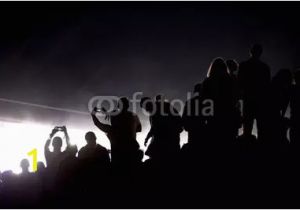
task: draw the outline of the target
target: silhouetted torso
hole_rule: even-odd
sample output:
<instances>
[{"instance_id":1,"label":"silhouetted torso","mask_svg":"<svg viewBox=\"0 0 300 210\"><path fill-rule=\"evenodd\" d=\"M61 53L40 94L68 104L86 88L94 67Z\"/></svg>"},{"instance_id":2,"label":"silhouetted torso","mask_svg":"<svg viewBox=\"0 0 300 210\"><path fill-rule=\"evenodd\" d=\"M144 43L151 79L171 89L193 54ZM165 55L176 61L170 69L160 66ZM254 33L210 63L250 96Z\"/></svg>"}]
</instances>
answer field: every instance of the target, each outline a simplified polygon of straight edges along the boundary
<instances>
[{"instance_id":1,"label":"silhouetted torso","mask_svg":"<svg viewBox=\"0 0 300 210\"><path fill-rule=\"evenodd\" d=\"M249 60L244 62L240 63L240 67L238 77L239 82L239 86L241 89L243 93L243 97L249 98L255 100L259 100L263 98L264 98L266 92L269 86L271 77L270 73L270 69L269 66L260 60L255 58L250 58Z\"/></svg>"},{"instance_id":2,"label":"silhouetted torso","mask_svg":"<svg viewBox=\"0 0 300 210\"><path fill-rule=\"evenodd\" d=\"M238 80L241 91L243 102L244 134L249 137L252 133L254 118L257 122L257 128L258 138L262 139L266 139L267 127L266 113L267 105L267 97L271 78L270 74L270 70L267 64L264 63L257 58L250 58L249 60L241 63L238 75Z\"/></svg>"},{"instance_id":3,"label":"silhouetted torso","mask_svg":"<svg viewBox=\"0 0 300 210\"><path fill-rule=\"evenodd\" d=\"M151 131L153 136L150 144L146 153L148 155L153 158L158 158L167 157L171 158L179 152L180 146L180 136L179 136L183 129L182 119L177 110L169 103L164 101L165 102L155 102L156 112L152 115L150 119L151 127Z\"/></svg>"},{"instance_id":4,"label":"silhouetted torso","mask_svg":"<svg viewBox=\"0 0 300 210\"><path fill-rule=\"evenodd\" d=\"M124 111L117 114L118 115L111 116L111 132L107 133L111 143L111 156L112 164L117 167L114 168L119 168L123 167L129 169L129 165L134 165L141 161L141 152L139 149L139 145L136 139L136 133L141 131L141 124L139 119L136 114L129 111Z\"/></svg>"},{"instance_id":5,"label":"silhouetted torso","mask_svg":"<svg viewBox=\"0 0 300 210\"><path fill-rule=\"evenodd\" d=\"M109 157L109 153L108 153L107 149L98 144L94 147L91 147L87 145L81 148L78 154L78 158L82 160L90 159L94 159L98 161L105 163L103 164L108 164L110 161Z\"/></svg>"},{"instance_id":6,"label":"silhouetted torso","mask_svg":"<svg viewBox=\"0 0 300 210\"><path fill-rule=\"evenodd\" d=\"M270 86L270 90L268 96L268 117L267 115L268 123L270 128L268 132L268 137L267 141L271 144L279 146L283 144L287 144L288 142L287 136L288 124L288 120L285 116L288 106L290 102L292 89L292 76L289 70L280 70L273 78Z\"/></svg>"},{"instance_id":7,"label":"silhouetted torso","mask_svg":"<svg viewBox=\"0 0 300 210\"><path fill-rule=\"evenodd\" d=\"M59 166L59 165L61 162L66 156L65 152L60 152L54 153L56 152L52 152L49 150L45 150L45 158L47 163L47 167L52 168L50 169L57 170Z\"/></svg>"}]
</instances>

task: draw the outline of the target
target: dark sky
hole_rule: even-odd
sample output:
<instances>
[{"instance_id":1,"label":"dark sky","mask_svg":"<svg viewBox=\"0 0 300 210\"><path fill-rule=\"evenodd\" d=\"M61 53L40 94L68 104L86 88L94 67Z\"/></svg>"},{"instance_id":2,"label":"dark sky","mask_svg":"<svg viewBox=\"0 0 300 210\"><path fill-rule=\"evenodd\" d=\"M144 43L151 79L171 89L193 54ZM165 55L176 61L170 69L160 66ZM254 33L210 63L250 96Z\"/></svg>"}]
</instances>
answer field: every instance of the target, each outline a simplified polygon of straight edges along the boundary
<instances>
[{"instance_id":1,"label":"dark sky","mask_svg":"<svg viewBox=\"0 0 300 210\"><path fill-rule=\"evenodd\" d=\"M255 42L263 43L265 49L264 60L270 64L273 73L284 67L293 68L300 66L299 57L299 24L298 12L300 8L299 4L279 2L191 2L187 3L181 2L122 2L58 2L0 3L0 19L1 23L0 40L0 98L5 98L60 107L86 111L89 98L95 95L126 95L130 97L133 92L142 91L147 95L153 96L157 93L163 93L169 98L177 97L184 99L187 91L190 91L195 83L203 80L210 62L214 57L221 56L226 59L233 58L239 61L247 59L249 46ZM2 103L1 113L22 112L25 106L14 106Z\"/></svg>"}]
</instances>

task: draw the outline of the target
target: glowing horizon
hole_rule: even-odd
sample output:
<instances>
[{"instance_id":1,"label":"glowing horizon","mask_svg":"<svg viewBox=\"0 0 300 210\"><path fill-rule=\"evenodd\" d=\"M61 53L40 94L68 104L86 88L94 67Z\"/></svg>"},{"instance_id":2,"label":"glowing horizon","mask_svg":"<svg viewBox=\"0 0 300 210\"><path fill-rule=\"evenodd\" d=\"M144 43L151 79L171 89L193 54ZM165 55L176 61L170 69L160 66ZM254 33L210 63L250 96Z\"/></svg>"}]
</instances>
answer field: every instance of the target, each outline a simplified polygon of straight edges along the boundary
<instances>
[{"instance_id":1,"label":"glowing horizon","mask_svg":"<svg viewBox=\"0 0 300 210\"><path fill-rule=\"evenodd\" d=\"M20 171L19 163L23 158L27 158L30 162L32 164L31 156L30 158L27 153L36 148L38 152L38 161L41 161L45 163L44 152L44 145L49 136L50 133L54 127L54 125L46 125L28 122L10 122L0 121L0 171L11 170L15 173L19 173ZM97 142L108 149L110 149L110 144L105 134L100 131L96 128L84 129L73 128L72 126L67 126L71 144L76 144L79 149L86 144L84 137L86 132L90 130L95 132L97 137ZM62 137L63 141L63 146L62 150L64 150L66 146L65 140L62 132L59 132L55 135ZM49 149L52 149L51 145Z\"/></svg>"}]
</instances>

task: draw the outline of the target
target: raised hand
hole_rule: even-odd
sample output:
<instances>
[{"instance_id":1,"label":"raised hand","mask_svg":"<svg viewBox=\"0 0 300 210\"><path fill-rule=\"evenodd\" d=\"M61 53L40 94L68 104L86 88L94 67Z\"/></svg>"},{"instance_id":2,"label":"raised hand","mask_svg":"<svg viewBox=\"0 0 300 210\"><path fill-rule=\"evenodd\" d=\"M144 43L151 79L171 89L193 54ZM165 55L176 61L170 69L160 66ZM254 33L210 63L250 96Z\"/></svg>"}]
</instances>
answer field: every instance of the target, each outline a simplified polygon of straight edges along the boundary
<instances>
[{"instance_id":1,"label":"raised hand","mask_svg":"<svg viewBox=\"0 0 300 210\"><path fill-rule=\"evenodd\" d=\"M96 114L98 110L98 108L96 107L94 107L91 113L91 115L96 115Z\"/></svg>"},{"instance_id":2,"label":"raised hand","mask_svg":"<svg viewBox=\"0 0 300 210\"><path fill-rule=\"evenodd\" d=\"M55 127L50 134L50 138L52 138L58 130L57 127Z\"/></svg>"}]
</instances>

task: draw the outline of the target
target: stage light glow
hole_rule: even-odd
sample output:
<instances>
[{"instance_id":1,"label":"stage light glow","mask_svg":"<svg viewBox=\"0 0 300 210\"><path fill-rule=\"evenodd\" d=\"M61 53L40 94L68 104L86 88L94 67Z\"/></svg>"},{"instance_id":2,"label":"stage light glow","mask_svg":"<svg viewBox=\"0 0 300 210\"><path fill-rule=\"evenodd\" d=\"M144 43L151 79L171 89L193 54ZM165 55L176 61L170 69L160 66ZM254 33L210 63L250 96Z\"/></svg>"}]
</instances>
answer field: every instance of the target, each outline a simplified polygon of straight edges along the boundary
<instances>
[{"instance_id":1,"label":"stage light glow","mask_svg":"<svg viewBox=\"0 0 300 210\"><path fill-rule=\"evenodd\" d=\"M27 158L32 165L31 157L26 154L36 148L38 152L37 156L38 160L45 163L44 152L44 145L49 136L50 133L54 126L50 125L43 125L34 123L26 122L20 122L22 123L0 121L0 171L9 170L13 170L13 172L18 173L21 171L19 166L21 159ZM93 130L96 134L98 143L99 143L109 149L110 145L108 140L104 133L100 132L96 129L84 129L68 128L68 131L70 138L71 143L77 145L79 149L86 144L84 139L85 133L89 130ZM62 131L56 134L64 139ZM63 149L64 149L66 145L64 140ZM29 168L32 170L32 167Z\"/></svg>"}]
</instances>

